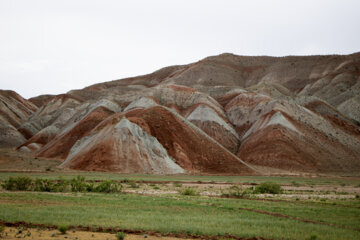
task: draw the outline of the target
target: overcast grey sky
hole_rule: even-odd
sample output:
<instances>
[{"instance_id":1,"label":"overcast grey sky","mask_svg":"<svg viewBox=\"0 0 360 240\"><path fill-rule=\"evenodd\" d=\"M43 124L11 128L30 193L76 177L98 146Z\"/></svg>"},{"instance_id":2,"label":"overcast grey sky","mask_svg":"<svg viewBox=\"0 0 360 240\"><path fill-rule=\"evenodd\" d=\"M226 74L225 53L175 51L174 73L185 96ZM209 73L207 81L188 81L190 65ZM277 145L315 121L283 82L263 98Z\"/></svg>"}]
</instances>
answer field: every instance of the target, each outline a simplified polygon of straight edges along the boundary
<instances>
[{"instance_id":1,"label":"overcast grey sky","mask_svg":"<svg viewBox=\"0 0 360 240\"><path fill-rule=\"evenodd\" d=\"M259 0L239 1L221 0L217 1L205 0L142 0L117 1L65 0L53 1L47 0L40 1L28 0L0 0L0 89L10 89L16 91L26 98L42 94L58 94L100 82L149 73L165 66L190 63L208 56L228 52L241 55L270 55L279 56L288 55L347 54L360 51L360 0Z\"/></svg>"}]
</instances>

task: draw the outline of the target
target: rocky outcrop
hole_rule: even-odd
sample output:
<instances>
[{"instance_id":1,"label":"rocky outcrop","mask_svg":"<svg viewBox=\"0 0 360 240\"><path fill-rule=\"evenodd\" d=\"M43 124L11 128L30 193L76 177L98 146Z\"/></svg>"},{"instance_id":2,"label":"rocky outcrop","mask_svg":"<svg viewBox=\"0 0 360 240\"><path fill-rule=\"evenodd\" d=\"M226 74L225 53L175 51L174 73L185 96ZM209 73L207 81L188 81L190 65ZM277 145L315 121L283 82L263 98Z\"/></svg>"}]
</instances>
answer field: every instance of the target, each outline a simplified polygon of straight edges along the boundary
<instances>
[{"instance_id":1,"label":"rocky outcrop","mask_svg":"<svg viewBox=\"0 0 360 240\"><path fill-rule=\"evenodd\" d=\"M136 124L128 120L124 117L119 122L114 125L109 125L99 130L94 132L90 135L82 138L72 147L69 155L61 166L75 169L105 171L115 171L127 173L139 173L168 174L183 173L186 171L178 165L168 154L164 147L159 143L157 139L150 135Z\"/></svg>"},{"instance_id":2,"label":"rocky outcrop","mask_svg":"<svg viewBox=\"0 0 360 240\"><path fill-rule=\"evenodd\" d=\"M54 158L58 158L62 159L66 158L71 148L75 143L79 139L85 136L103 120L114 113L114 112L104 107L97 107L88 113L84 116L77 122L75 124L71 124L71 127L66 128L53 139L44 146L37 154L37 155L41 157Z\"/></svg>"},{"instance_id":3,"label":"rocky outcrop","mask_svg":"<svg viewBox=\"0 0 360 240\"><path fill-rule=\"evenodd\" d=\"M239 137L232 125L220 116L212 108L205 105L199 105L187 116L187 120L188 120L201 129L208 135L214 139L230 151L236 153L238 148L239 142Z\"/></svg>"},{"instance_id":4,"label":"rocky outcrop","mask_svg":"<svg viewBox=\"0 0 360 240\"><path fill-rule=\"evenodd\" d=\"M0 147L14 147L19 145L23 143L28 138L32 136L30 132L24 131L18 128L30 117L33 112L37 110L36 106L23 98L15 92L12 91L0 90Z\"/></svg>"}]
</instances>

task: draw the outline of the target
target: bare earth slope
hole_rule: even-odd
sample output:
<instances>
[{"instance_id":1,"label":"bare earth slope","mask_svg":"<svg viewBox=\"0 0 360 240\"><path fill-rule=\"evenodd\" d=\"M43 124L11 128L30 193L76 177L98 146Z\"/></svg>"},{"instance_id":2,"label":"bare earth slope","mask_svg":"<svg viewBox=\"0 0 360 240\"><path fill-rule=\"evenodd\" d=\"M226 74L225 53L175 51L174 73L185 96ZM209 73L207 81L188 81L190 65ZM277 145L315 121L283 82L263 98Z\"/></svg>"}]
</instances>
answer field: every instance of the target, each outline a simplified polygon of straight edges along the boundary
<instances>
[{"instance_id":1,"label":"bare earth slope","mask_svg":"<svg viewBox=\"0 0 360 240\"><path fill-rule=\"evenodd\" d=\"M296 172L355 174L360 171L360 53L348 55L269 57L263 56L254 57L223 54L206 58L198 62L186 65L166 67L147 75L101 83L56 96L44 95L30 99L27 105L27 114L2 120L1 126L14 134L21 132L23 137L17 136L10 145L16 145L20 151L31 152L43 157L58 158L64 161L62 167L88 170L159 173L216 173L257 174L259 169L268 170L276 169L290 173Z\"/></svg>"},{"instance_id":2,"label":"bare earth slope","mask_svg":"<svg viewBox=\"0 0 360 240\"><path fill-rule=\"evenodd\" d=\"M23 122L27 120L32 113L37 110L36 106L30 102L24 99L19 95L15 92L11 91L0 90L0 147L11 147L16 146L24 142L28 138L32 136L24 131L19 130L19 128Z\"/></svg>"}]
</instances>

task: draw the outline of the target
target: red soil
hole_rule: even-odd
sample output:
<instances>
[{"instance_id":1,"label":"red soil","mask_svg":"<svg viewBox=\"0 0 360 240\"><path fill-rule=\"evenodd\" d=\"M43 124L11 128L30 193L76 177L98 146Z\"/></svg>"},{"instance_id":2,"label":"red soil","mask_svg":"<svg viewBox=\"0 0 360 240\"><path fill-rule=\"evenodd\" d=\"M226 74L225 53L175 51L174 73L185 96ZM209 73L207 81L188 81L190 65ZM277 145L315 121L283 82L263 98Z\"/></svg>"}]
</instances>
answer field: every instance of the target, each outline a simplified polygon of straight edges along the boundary
<instances>
[{"instance_id":1,"label":"red soil","mask_svg":"<svg viewBox=\"0 0 360 240\"><path fill-rule=\"evenodd\" d=\"M90 113L84 118L80 121L69 131L62 135L58 136L41 149L41 150L37 155L41 157L56 158L65 159L67 156L71 148L75 143L78 140L92 131L94 127L95 127L102 121L111 115L113 112L103 107L98 107Z\"/></svg>"},{"instance_id":2,"label":"red soil","mask_svg":"<svg viewBox=\"0 0 360 240\"><path fill-rule=\"evenodd\" d=\"M57 134L45 134L39 133L33 136L24 143L16 148L19 149L23 146L26 146L32 143L36 143L44 145L51 141L56 135Z\"/></svg>"},{"instance_id":3,"label":"red soil","mask_svg":"<svg viewBox=\"0 0 360 240\"><path fill-rule=\"evenodd\" d=\"M360 162L358 158L349 148L332 138L330 138L325 134L306 125L296 121L286 114L282 112L285 118L293 124L304 135L302 136L280 125L271 125L252 134L243 141L238 152L238 156L245 161L252 164L293 171L333 173L338 172L357 172L360 168ZM264 118L268 115L273 115L274 110L261 117Z\"/></svg>"},{"instance_id":4,"label":"red soil","mask_svg":"<svg viewBox=\"0 0 360 240\"><path fill-rule=\"evenodd\" d=\"M185 124L179 119L174 116L171 112L161 107L154 107L137 113L138 117L143 118L147 123L150 129L151 135L157 138L167 151L170 156L174 158L179 165L185 169L192 172L215 173L230 173L253 174L252 170L241 163L234 157L209 140L204 137Z\"/></svg>"},{"instance_id":5,"label":"red soil","mask_svg":"<svg viewBox=\"0 0 360 240\"><path fill-rule=\"evenodd\" d=\"M166 87L174 90L177 91L185 92L190 93L196 92L196 90L192 88L184 86L176 85L167 85Z\"/></svg>"},{"instance_id":6,"label":"red soil","mask_svg":"<svg viewBox=\"0 0 360 240\"><path fill-rule=\"evenodd\" d=\"M261 97L255 95L259 95L257 93L247 92L249 93L245 93L239 94L234 98L225 106L225 110L227 111L233 107L236 106L242 106L248 108L252 108L259 104L261 102L267 102L271 100L269 97L265 96Z\"/></svg>"},{"instance_id":7,"label":"red soil","mask_svg":"<svg viewBox=\"0 0 360 240\"><path fill-rule=\"evenodd\" d=\"M215 122L210 122L206 121L206 122L192 120L191 122L198 127L204 131L204 132L215 140L231 152L235 154L237 153L239 143L238 139L231 133L227 130L222 127L222 126Z\"/></svg>"}]
</instances>

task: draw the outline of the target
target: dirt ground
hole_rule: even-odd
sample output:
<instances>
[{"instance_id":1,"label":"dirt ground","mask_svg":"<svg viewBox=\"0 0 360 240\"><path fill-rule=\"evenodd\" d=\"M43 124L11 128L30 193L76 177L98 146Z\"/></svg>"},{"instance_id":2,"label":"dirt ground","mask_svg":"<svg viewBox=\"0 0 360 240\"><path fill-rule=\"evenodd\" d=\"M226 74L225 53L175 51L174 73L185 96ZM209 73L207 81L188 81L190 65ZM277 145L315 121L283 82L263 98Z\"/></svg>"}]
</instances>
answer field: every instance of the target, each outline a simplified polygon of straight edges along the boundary
<instances>
[{"instance_id":1,"label":"dirt ground","mask_svg":"<svg viewBox=\"0 0 360 240\"><path fill-rule=\"evenodd\" d=\"M19 228L9 227L5 227L5 231L3 233L3 237L0 239L13 240L17 239L32 240L62 240L66 239L71 240L89 240L93 239L100 240L117 240L115 234L105 233L92 232L80 231L75 231L69 230L66 234L62 234L57 230L46 230L31 228L24 229L20 230ZM142 239L151 240L179 240L179 238L167 237L158 237L146 235L141 235L127 234L124 240L138 240Z\"/></svg>"},{"instance_id":2,"label":"dirt ground","mask_svg":"<svg viewBox=\"0 0 360 240\"><path fill-rule=\"evenodd\" d=\"M33 155L35 154L23 153L19 152L14 149L6 148L0 148L0 171L28 172L45 172L45 171L57 169L57 166L62 162L61 160L51 159L38 158Z\"/></svg>"}]
</instances>

